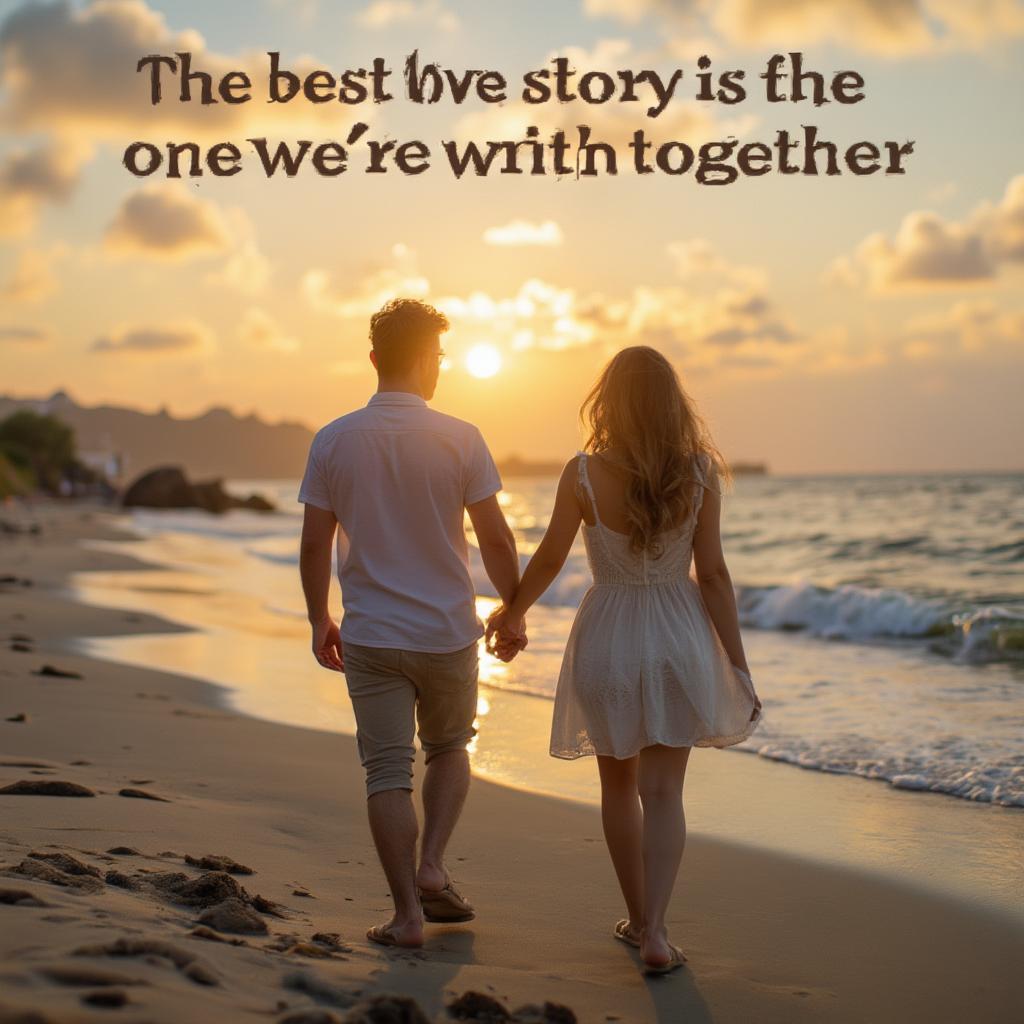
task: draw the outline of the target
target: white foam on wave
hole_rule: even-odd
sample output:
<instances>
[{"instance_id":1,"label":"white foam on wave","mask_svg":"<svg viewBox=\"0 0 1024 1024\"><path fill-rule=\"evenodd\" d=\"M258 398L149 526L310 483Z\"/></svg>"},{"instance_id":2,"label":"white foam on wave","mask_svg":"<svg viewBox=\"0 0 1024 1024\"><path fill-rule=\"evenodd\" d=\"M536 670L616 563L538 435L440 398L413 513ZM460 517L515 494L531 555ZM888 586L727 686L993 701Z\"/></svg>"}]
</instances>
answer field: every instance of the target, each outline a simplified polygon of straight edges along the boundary
<instances>
[{"instance_id":1,"label":"white foam on wave","mask_svg":"<svg viewBox=\"0 0 1024 1024\"><path fill-rule=\"evenodd\" d=\"M876 739L851 736L823 741L815 741L791 737L781 737L759 744L756 735L754 739L738 749L769 759L827 773L852 775L887 782L895 788L944 794L972 801L1024 808L1024 756L1009 754L981 760L975 740L964 738L957 749L944 749L940 756L928 746L904 752L881 750Z\"/></svg>"},{"instance_id":2,"label":"white foam on wave","mask_svg":"<svg viewBox=\"0 0 1024 1024\"><path fill-rule=\"evenodd\" d=\"M741 624L756 628L778 630L803 630L826 639L866 640L885 637L927 637L949 619L949 609L941 602L917 598L896 590L872 590L851 585L830 589L805 583L788 586L762 587L739 587L738 595Z\"/></svg>"}]
</instances>

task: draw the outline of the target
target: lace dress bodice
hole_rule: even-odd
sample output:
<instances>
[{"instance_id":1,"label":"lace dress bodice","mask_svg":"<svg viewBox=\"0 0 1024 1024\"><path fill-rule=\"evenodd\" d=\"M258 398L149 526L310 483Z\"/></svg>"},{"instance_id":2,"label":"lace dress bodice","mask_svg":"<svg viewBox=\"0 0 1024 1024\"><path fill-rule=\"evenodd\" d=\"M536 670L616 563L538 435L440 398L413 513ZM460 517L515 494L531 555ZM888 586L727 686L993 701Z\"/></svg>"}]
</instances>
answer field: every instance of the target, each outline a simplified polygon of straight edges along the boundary
<instances>
[{"instance_id":1,"label":"lace dress bodice","mask_svg":"<svg viewBox=\"0 0 1024 1024\"><path fill-rule=\"evenodd\" d=\"M589 565L595 585L631 585L648 586L688 580L691 565L693 540L703 496L703 471L695 482L691 512L686 522L662 536L659 555L653 557L645 551L638 553L632 550L628 536L609 528L601 521L587 466L588 456L582 451L579 455L579 484L589 503L594 519L594 525L583 522L583 536Z\"/></svg>"}]
</instances>

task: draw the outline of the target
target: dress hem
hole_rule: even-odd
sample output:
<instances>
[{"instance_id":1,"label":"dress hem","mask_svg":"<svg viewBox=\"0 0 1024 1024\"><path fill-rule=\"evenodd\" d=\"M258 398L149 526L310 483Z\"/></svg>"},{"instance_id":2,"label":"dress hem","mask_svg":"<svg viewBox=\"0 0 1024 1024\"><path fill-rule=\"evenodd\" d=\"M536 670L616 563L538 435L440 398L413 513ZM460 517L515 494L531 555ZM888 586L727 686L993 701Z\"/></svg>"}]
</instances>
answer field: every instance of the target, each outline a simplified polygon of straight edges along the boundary
<instances>
[{"instance_id":1,"label":"dress hem","mask_svg":"<svg viewBox=\"0 0 1024 1024\"><path fill-rule=\"evenodd\" d=\"M589 756L609 756L621 761L636 756L644 749L651 746L664 746L672 748L690 747L724 749L736 745L750 738L764 719L763 709L758 715L750 720L747 728L740 732L726 737L700 737L690 742L664 742L655 740L625 754L607 753L593 749L572 748L561 752L549 748L549 755L555 759L574 760Z\"/></svg>"}]
</instances>

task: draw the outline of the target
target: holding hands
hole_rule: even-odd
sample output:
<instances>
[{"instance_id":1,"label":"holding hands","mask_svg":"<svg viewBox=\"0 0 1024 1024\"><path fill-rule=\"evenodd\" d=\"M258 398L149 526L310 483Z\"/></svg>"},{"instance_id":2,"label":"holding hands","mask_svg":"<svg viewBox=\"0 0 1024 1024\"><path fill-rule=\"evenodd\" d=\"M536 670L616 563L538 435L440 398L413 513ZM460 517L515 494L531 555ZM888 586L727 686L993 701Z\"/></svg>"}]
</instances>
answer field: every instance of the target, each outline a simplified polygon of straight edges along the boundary
<instances>
[{"instance_id":1,"label":"holding hands","mask_svg":"<svg viewBox=\"0 0 1024 1024\"><path fill-rule=\"evenodd\" d=\"M510 662L528 643L524 618L510 616L508 607L501 605L492 612L486 623L485 644L487 651L504 662Z\"/></svg>"}]
</instances>

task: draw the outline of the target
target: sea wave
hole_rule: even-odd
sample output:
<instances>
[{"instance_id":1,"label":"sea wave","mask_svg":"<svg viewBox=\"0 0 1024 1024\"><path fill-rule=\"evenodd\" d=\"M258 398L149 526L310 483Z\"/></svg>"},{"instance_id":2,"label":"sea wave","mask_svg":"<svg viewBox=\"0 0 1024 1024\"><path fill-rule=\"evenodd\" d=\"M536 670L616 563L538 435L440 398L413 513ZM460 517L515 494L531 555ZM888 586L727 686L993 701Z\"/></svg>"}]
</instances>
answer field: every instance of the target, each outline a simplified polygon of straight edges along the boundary
<instances>
[{"instance_id":1,"label":"sea wave","mask_svg":"<svg viewBox=\"0 0 1024 1024\"><path fill-rule=\"evenodd\" d=\"M737 597L741 624L750 628L802 632L825 639L868 642L876 640L913 639L927 641L934 651L964 662L1024 661L1024 615L1005 607L993 606L954 609L944 600L915 597L897 590L875 590L851 585L829 588L807 584L738 588Z\"/></svg>"},{"instance_id":2,"label":"sea wave","mask_svg":"<svg viewBox=\"0 0 1024 1024\"><path fill-rule=\"evenodd\" d=\"M1024 661L1024 613L1002 606L954 605L945 599L919 597L897 590L844 585L832 588L809 583L736 587L740 624L747 628L786 632L797 632L827 640L869 643L882 641L917 640L926 643L937 653L965 662ZM584 557L573 555L539 603L545 606L576 607L592 582ZM477 551L471 551L471 572L478 593L495 596Z\"/></svg>"}]
</instances>

